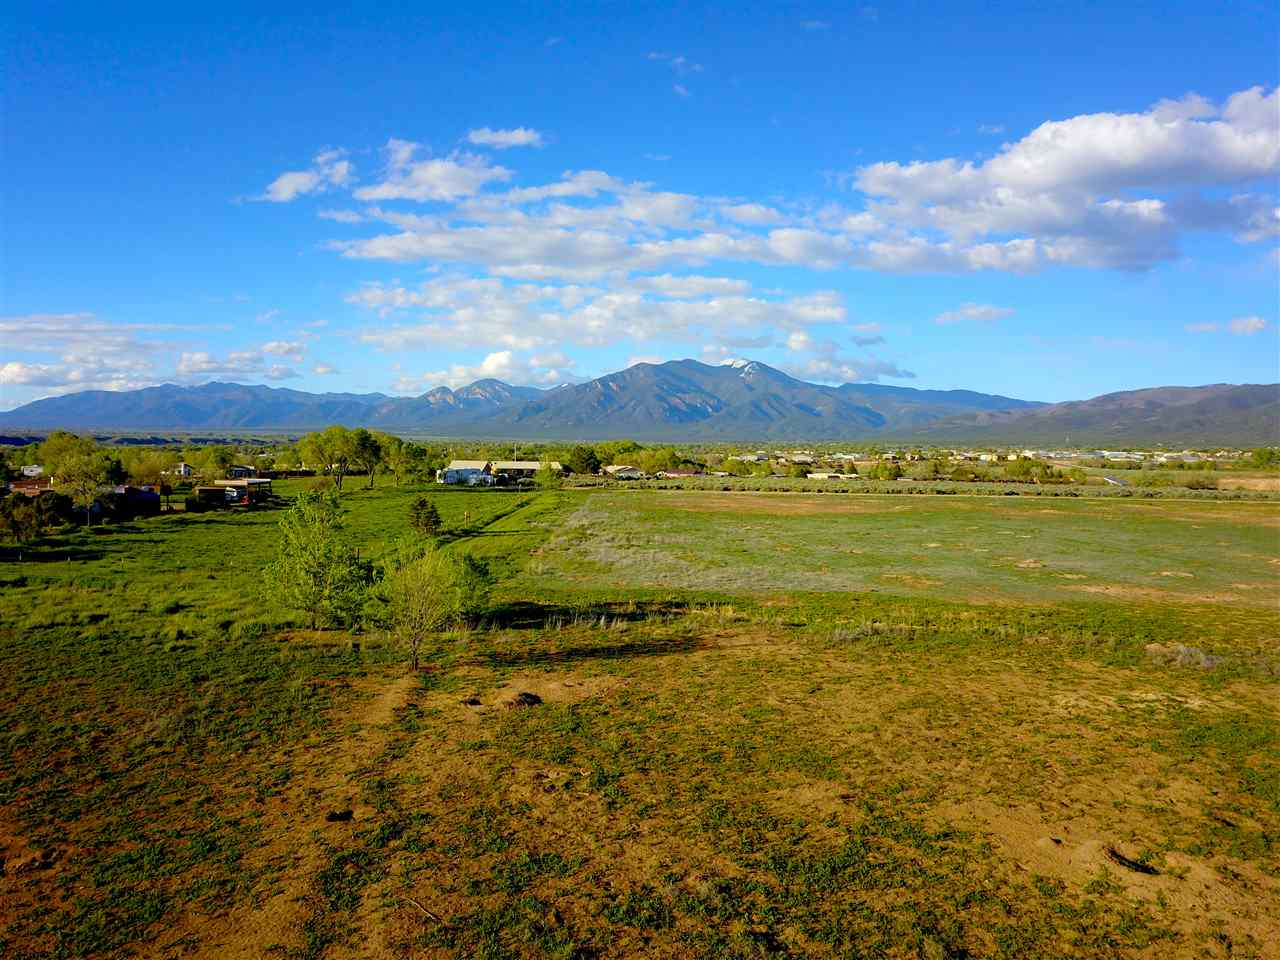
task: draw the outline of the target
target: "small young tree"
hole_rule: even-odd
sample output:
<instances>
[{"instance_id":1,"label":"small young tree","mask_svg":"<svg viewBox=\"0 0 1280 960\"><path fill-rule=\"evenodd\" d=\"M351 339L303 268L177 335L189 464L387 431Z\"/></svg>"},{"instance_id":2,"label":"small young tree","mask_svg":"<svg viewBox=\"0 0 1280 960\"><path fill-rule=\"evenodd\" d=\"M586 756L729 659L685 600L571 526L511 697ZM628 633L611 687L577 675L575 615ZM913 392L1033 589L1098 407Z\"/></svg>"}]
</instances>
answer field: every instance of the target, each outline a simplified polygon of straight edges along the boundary
<instances>
[{"instance_id":1,"label":"small young tree","mask_svg":"<svg viewBox=\"0 0 1280 960\"><path fill-rule=\"evenodd\" d=\"M409 650L413 671L419 668L422 642L431 634L459 623L475 623L487 609L492 580L487 565L468 555L457 558L433 546L405 548L392 563L384 582L391 630L397 641Z\"/></svg>"},{"instance_id":2,"label":"small young tree","mask_svg":"<svg viewBox=\"0 0 1280 960\"><path fill-rule=\"evenodd\" d=\"M437 536L441 529L441 518L438 510L434 503L424 495L415 499L410 507L409 518L410 524L415 531L424 537L433 538Z\"/></svg>"},{"instance_id":3,"label":"small young tree","mask_svg":"<svg viewBox=\"0 0 1280 960\"><path fill-rule=\"evenodd\" d=\"M272 593L285 605L308 613L312 630L322 622L329 625L352 624L358 620L371 578L369 565L360 561L358 555L340 536L341 525L336 490L324 493L308 492L301 494L279 522L279 541L276 559L267 569L267 584Z\"/></svg>"}]
</instances>

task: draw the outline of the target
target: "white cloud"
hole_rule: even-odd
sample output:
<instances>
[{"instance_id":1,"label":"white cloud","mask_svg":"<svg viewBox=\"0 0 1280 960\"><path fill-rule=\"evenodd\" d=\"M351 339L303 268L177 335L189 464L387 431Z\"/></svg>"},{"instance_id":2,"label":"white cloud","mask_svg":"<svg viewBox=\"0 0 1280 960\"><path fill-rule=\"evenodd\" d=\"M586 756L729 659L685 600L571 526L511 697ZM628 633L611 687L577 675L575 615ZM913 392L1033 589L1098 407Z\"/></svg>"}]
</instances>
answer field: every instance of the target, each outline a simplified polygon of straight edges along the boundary
<instances>
[{"instance_id":1,"label":"white cloud","mask_svg":"<svg viewBox=\"0 0 1280 960\"><path fill-rule=\"evenodd\" d=\"M952 268L968 268L1031 269L1046 262L1098 268L1143 269L1178 255L1178 240L1185 230L1203 228L1207 201L1197 202L1197 190L1270 180L1280 173L1280 92L1257 87L1232 95L1220 109L1194 94L1176 102L1164 101L1142 114L1100 113L1047 122L982 164L955 158L911 163L886 162L860 167L853 180L871 198L870 213L907 231L940 231L961 257L928 262L934 269L950 259ZM1243 238L1263 237L1274 228L1274 206L1246 196L1218 206L1216 227L1227 218ZM1020 234L1030 244L1028 261L1017 265L972 258L974 240ZM1175 202L1157 194L1170 191L1193 191Z\"/></svg>"},{"instance_id":2,"label":"white cloud","mask_svg":"<svg viewBox=\"0 0 1280 960\"><path fill-rule=\"evenodd\" d=\"M474 195L488 183L509 181L512 176L511 170L490 164L487 158L466 154L456 154L448 158L437 158L414 161L420 145L409 141L391 139L386 146L387 163L382 183L357 189L354 196L362 200L404 199L449 202Z\"/></svg>"},{"instance_id":3,"label":"white cloud","mask_svg":"<svg viewBox=\"0 0 1280 960\"><path fill-rule=\"evenodd\" d=\"M513 384L547 386L552 386L575 378L572 372L574 361L561 353L555 352L520 357L511 350L491 352L477 365L453 364L446 368L414 376L404 375L396 382L396 391L402 393L415 393L434 386L445 385L454 388L483 379L496 379Z\"/></svg>"},{"instance_id":4,"label":"white cloud","mask_svg":"<svg viewBox=\"0 0 1280 960\"><path fill-rule=\"evenodd\" d=\"M1267 326L1267 322L1262 317L1255 315L1236 318L1230 321L1229 327L1231 332L1236 335L1251 336L1264 330Z\"/></svg>"},{"instance_id":5,"label":"white cloud","mask_svg":"<svg viewBox=\"0 0 1280 960\"><path fill-rule=\"evenodd\" d=\"M747 281L731 278L692 275L676 276L669 274L652 276L635 276L624 285L633 290L653 293L672 298L686 299L713 295L744 294L750 290L750 285Z\"/></svg>"},{"instance_id":6,"label":"white cloud","mask_svg":"<svg viewBox=\"0 0 1280 960\"><path fill-rule=\"evenodd\" d=\"M545 144L542 133L534 129L522 127L511 129L492 129L484 127L468 131L467 139L471 144L499 149L507 149L515 147L529 147L540 148Z\"/></svg>"},{"instance_id":7,"label":"white cloud","mask_svg":"<svg viewBox=\"0 0 1280 960\"><path fill-rule=\"evenodd\" d=\"M641 355L628 358L623 368L629 368L641 364L651 364L655 365L663 363L664 359L660 356L656 355Z\"/></svg>"},{"instance_id":8,"label":"white cloud","mask_svg":"<svg viewBox=\"0 0 1280 960\"><path fill-rule=\"evenodd\" d=\"M678 83L674 83L672 88L674 93L683 98L687 98L691 95L689 90L683 85Z\"/></svg>"},{"instance_id":9,"label":"white cloud","mask_svg":"<svg viewBox=\"0 0 1280 960\"><path fill-rule=\"evenodd\" d=\"M35 355L29 359L5 361L1 384L45 387L44 394L93 389L128 389L153 383L159 355L170 346L166 341L142 338L158 334L170 334L189 329L179 324L111 323L89 313L45 314L0 317L0 356Z\"/></svg>"},{"instance_id":10,"label":"white cloud","mask_svg":"<svg viewBox=\"0 0 1280 960\"><path fill-rule=\"evenodd\" d=\"M222 358L218 358L208 351L181 352L175 371L181 376L198 378L208 376L241 375L259 372L263 366L261 354L255 351L233 351Z\"/></svg>"},{"instance_id":11,"label":"white cloud","mask_svg":"<svg viewBox=\"0 0 1280 960\"><path fill-rule=\"evenodd\" d=\"M735 222L750 225L776 225L785 221L783 215L773 208L757 203L743 203L722 206L720 210L721 215L727 219Z\"/></svg>"},{"instance_id":12,"label":"white cloud","mask_svg":"<svg viewBox=\"0 0 1280 960\"><path fill-rule=\"evenodd\" d=\"M840 295L828 290L791 298L753 295L745 282L726 278L655 276L620 283L612 288L525 283L489 278L442 277L412 289L371 284L349 295L348 301L378 312L383 318L407 310L427 310L427 317L402 324L382 322L358 334L361 340L387 351L453 346L500 346L510 351L538 349L565 343L592 346L662 340L697 342L719 337L771 337L775 330L798 330L817 325L846 322L848 312Z\"/></svg>"},{"instance_id":13,"label":"white cloud","mask_svg":"<svg viewBox=\"0 0 1280 960\"><path fill-rule=\"evenodd\" d=\"M356 211L346 210L320 210L317 215L318 217L335 222L347 224L356 224L365 222L367 218L362 214Z\"/></svg>"},{"instance_id":14,"label":"white cloud","mask_svg":"<svg viewBox=\"0 0 1280 960\"><path fill-rule=\"evenodd\" d=\"M299 171L289 171L280 175L268 185L260 199L277 203L289 202L303 195L325 192L329 189L346 185L351 181L354 170L351 163L345 159L345 151L329 150L319 154L314 158L311 168Z\"/></svg>"},{"instance_id":15,"label":"white cloud","mask_svg":"<svg viewBox=\"0 0 1280 960\"><path fill-rule=\"evenodd\" d=\"M896 379L914 379L916 374L893 363L872 358L833 357L816 357L798 364L790 364L783 367L786 371L801 379L812 381L830 383L876 382L885 377Z\"/></svg>"},{"instance_id":16,"label":"white cloud","mask_svg":"<svg viewBox=\"0 0 1280 960\"><path fill-rule=\"evenodd\" d=\"M260 376L269 380L291 379L301 375L283 363L268 362L268 357L282 357L300 362L306 354L306 344L293 341L270 341L256 349L231 351L224 356L219 357L208 351L185 351L180 354L176 367L176 374L183 379L194 380L225 376L238 378Z\"/></svg>"},{"instance_id":17,"label":"white cloud","mask_svg":"<svg viewBox=\"0 0 1280 960\"><path fill-rule=\"evenodd\" d=\"M312 369L313 374L322 376L329 375L334 375L340 372L337 368L327 363L320 362L315 364Z\"/></svg>"},{"instance_id":18,"label":"white cloud","mask_svg":"<svg viewBox=\"0 0 1280 960\"><path fill-rule=\"evenodd\" d=\"M262 345L261 352L269 355L283 357L297 361L301 361L304 357L307 349L306 344L300 341L270 341Z\"/></svg>"},{"instance_id":19,"label":"white cloud","mask_svg":"<svg viewBox=\"0 0 1280 960\"><path fill-rule=\"evenodd\" d=\"M1015 311L1010 308L1004 308L991 305L968 302L963 304L958 309L944 312L935 317L935 323L943 325L958 323L968 321L993 322L1013 315Z\"/></svg>"}]
</instances>

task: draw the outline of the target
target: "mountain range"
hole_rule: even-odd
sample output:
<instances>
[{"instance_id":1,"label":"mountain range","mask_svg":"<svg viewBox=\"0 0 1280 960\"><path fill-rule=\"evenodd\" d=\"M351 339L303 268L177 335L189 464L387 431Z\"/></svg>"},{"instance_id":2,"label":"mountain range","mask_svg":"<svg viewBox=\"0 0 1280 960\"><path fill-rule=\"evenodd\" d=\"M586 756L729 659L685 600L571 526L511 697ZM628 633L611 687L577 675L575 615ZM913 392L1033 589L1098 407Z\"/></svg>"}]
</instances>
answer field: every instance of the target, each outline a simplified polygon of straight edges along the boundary
<instances>
[{"instance_id":1,"label":"mountain range","mask_svg":"<svg viewBox=\"0 0 1280 960\"><path fill-rule=\"evenodd\" d=\"M196 386L163 385L131 391L86 391L36 401L0 414L0 427L13 430L77 429L121 431L306 431L334 424L392 430L411 435L559 440L629 438L648 441L847 440L975 441L1068 444L1140 443L1253 445L1280 440L1280 384L1165 387L1115 393L1087 400L1049 404L963 390L941 391L862 383L833 386L805 382L759 362L742 360L712 366L691 359L641 364L585 382L541 389L483 379L457 389L440 386L414 398L381 394L311 393L288 389L217 382Z\"/></svg>"}]
</instances>

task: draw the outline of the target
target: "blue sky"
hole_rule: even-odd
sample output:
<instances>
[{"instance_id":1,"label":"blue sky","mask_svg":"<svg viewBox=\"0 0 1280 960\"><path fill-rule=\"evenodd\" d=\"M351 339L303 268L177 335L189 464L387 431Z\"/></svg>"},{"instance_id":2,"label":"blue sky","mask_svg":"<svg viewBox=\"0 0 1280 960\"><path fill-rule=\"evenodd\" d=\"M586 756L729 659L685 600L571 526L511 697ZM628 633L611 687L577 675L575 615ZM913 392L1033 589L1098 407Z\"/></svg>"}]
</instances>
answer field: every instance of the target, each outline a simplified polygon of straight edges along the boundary
<instances>
[{"instance_id":1,"label":"blue sky","mask_svg":"<svg viewBox=\"0 0 1280 960\"><path fill-rule=\"evenodd\" d=\"M1280 108L1275 4L923 4L489 5L475 10L426 4L373 12L312 4L289 13L228 4L215 7L30 5L5 30L0 302L0 409L71 390L230 380L317 390L413 394L486 376L541 385L600 375L640 359L753 357L808 379L972 389L1053 401L1151 385L1278 379Z\"/></svg>"}]
</instances>

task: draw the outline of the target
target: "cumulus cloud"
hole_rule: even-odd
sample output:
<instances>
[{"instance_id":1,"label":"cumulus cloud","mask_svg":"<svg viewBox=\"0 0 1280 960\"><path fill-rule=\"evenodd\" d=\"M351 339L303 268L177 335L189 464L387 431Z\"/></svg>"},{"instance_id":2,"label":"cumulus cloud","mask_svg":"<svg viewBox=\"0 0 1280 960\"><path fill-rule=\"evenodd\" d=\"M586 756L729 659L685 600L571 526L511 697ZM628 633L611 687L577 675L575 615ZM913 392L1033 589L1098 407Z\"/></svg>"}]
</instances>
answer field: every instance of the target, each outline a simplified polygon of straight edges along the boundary
<instances>
[{"instance_id":1,"label":"cumulus cloud","mask_svg":"<svg viewBox=\"0 0 1280 960\"><path fill-rule=\"evenodd\" d=\"M300 362L304 357L307 349L306 344L300 341L270 341L262 345L261 352L269 355L283 357Z\"/></svg>"},{"instance_id":2,"label":"cumulus cloud","mask_svg":"<svg viewBox=\"0 0 1280 960\"><path fill-rule=\"evenodd\" d=\"M394 323L380 322L359 334L361 340L387 351L448 346L500 346L509 350L543 349L558 344L571 343L586 347L658 340L697 342L719 337L746 338L772 337L774 330L797 330L824 324L844 324L848 310L839 294L829 290L791 297L756 295L745 282L718 277L657 275L607 287L521 283L494 278L442 277L413 288L372 284L350 294L347 301L375 311L385 319L409 311L424 311L425 317Z\"/></svg>"},{"instance_id":3,"label":"cumulus cloud","mask_svg":"<svg viewBox=\"0 0 1280 960\"><path fill-rule=\"evenodd\" d=\"M721 213L726 219L743 224L754 225L773 225L785 222L785 217L776 210L759 203L741 203L721 206Z\"/></svg>"},{"instance_id":4,"label":"cumulus cloud","mask_svg":"<svg viewBox=\"0 0 1280 960\"><path fill-rule=\"evenodd\" d=\"M158 334L166 336L188 329L178 324L108 322L90 312L57 314L49 313L0 317L0 355L29 355L29 359L6 360L0 375L0 384L42 388L45 395L85 389L127 389L152 384L160 352L169 346L166 339L150 339Z\"/></svg>"},{"instance_id":5,"label":"cumulus cloud","mask_svg":"<svg viewBox=\"0 0 1280 960\"><path fill-rule=\"evenodd\" d=\"M306 354L306 344L294 341L270 341L255 349L231 351L221 357L205 350L181 352L176 365L176 372L180 379L196 380L214 377L229 377L238 378L259 376L269 380L293 379L301 375L283 363L273 362L267 358L282 357L300 362Z\"/></svg>"},{"instance_id":6,"label":"cumulus cloud","mask_svg":"<svg viewBox=\"0 0 1280 960\"><path fill-rule=\"evenodd\" d=\"M655 365L663 363L664 359L660 356L656 355L641 355L628 358L623 368L629 368L641 364L651 364Z\"/></svg>"},{"instance_id":7,"label":"cumulus cloud","mask_svg":"<svg viewBox=\"0 0 1280 960\"><path fill-rule=\"evenodd\" d=\"M422 146L410 141L391 139L384 148L387 159L383 182L355 190L355 196L362 200L402 199L449 202L474 195L486 185L495 182L505 182L511 180L512 172L504 167L492 165L487 158L461 153L446 158L414 159Z\"/></svg>"},{"instance_id":8,"label":"cumulus cloud","mask_svg":"<svg viewBox=\"0 0 1280 960\"><path fill-rule=\"evenodd\" d=\"M254 351L233 351L220 358L207 351L182 352L177 363L176 371L180 376L188 378L198 378L208 376L239 375L259 372L264 367L261 354Z\"/></svg>"},{"instance_id":9,"label":"cumulus cloud","mask_svg":"<svg viewBox=\"0 0 1280 960\"><path fill-rule=\"evenodd\" d=\"M814 336L810 331L796 330L787 337L785 345L791 352L808 356L783 364L785 369L794 376L808 380L830 383L859 382L874 382L884 377L899 379L912 379L916 374L901 368L895 363L872 357L853 357L842 353L838 344L833 340Z\"/></svg>"},{"instance_id":10,"label":"cumulus cloud","mask_svg":"<svg viewBox=\"0 0 1280 960\"><path fill-rule=\"evenodd\" d=\"M798 364L787 364L785 370L798 378L817 382L834 383L877 382L884 377L895 379L914 379L916 375L894 363L873 358L830 357L815 357Z\"/></svg>"},{"instance_id":11,"label":"cumulus cloud","mask_svg":"<svg viewBox=\"0 0 1280 960\"><path fill-rule=\"evenodd\" d=\"M453 364L446 368L417 375L404 375L397 381L396 390L401 393L415 393L435 386L444 385L455 388L483 379L498 379L505 382L524 385L553 386L576 378L573 373L574 361L558 352L520 356L510 350L491 352L478 364Z\"/></svg>"},{"instance_id":12,"label":"cumulus cloud","mask_svg":"<svg viewBox=\"0 0 1280 960\"><path fill-rule=\"evenodd\" d=\"M345 150L327 150L317 155L308 169L285 172L272 181L259 198L268 202L283 203L292 201L300 196L324 192L334 187L346 186L351 180L354 171L351 163L345 159Z\"/></svg>"},{"instance_id":13,"label":"cumulus cloud","mask_svg":"<svg viewBox=\"0 0 1280 960\"><path fill-rule=\"evenodd\" d=\"M471 144L499 149L507 149L515 147L532 147L539 148L544 145L544 138L541 132L534 129L522 127L511 129L493 129L482 127L468 132L467 139Z\"/></svg>"},{"instance_id":14,"label":"cumulus cloud","mask_svg":"<svg viewBox=\"0 0 1280 960\"><path fill-rule=\"evenodd\" d=\"M334 375L340 372L337 368L327 363L320 362L315 364L312 369L313 374L322 376L329 375Z\"/></svg>"},{"instance_id":15,"label":"cumulus cloud","mask_svg":"<svg viewBox=\"0 0 1280 960\"><path fill-rule=\"evenodd\" d=\"M1267 328L1267 322L1261 316L1251 315L1232 319L1228 327L1233 334L1247 336L1252 336Z\"/></svg>"},{"instance_id":16,"label":"cumulus cloud","mask_svg":"<svg viewBox=\"0 0 1280 960\"><path fill-rule=\"evenodd\" d=\"M1011 269L1054 263L1097 268L1145 269L1178 255L1180 235L1188 229L1231 227L1243 238L1266 236L1275 218L1273 203L1243 194L1214 207L1215 223L1205 223L1205 211L1214 205L1196 191L1271 180L1280 172L1280 92L1257 87L1231 95L1220 108L1195 95L1158 104L1144 114L1099 113L1044 123L1022 139L1004 146L995 157L980 163L953 158L931 161L874 163L858 169L852 182L871 199L869 210L884 221L909 231L940 232L956 250L937 251L915 265L936 267L949 260L952 267ZM974 243L1014 234L1027 241L1022 264L973 257Z\"/></svg>"},{"instance_id":17,"label":"cumulus cloud","mask_svg":"<svg viewBox=\"0 0 1280 960\"><path fill-rule=\"evenodd\" d=\"M941 313L934 318L936 324L945 325L968 321L993 322L1013 315L1015 311L1010 308L997 307L992 305L967 302L957 309Z\"/></svg>"}]
</instances>

